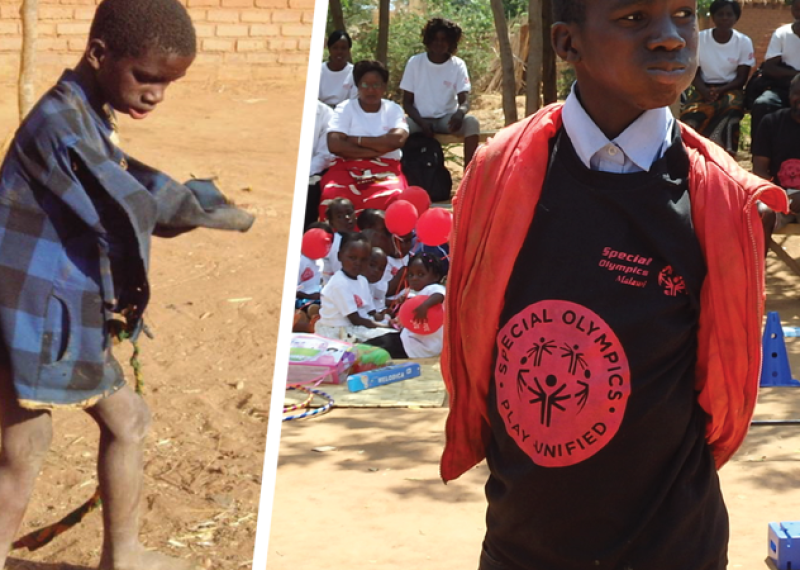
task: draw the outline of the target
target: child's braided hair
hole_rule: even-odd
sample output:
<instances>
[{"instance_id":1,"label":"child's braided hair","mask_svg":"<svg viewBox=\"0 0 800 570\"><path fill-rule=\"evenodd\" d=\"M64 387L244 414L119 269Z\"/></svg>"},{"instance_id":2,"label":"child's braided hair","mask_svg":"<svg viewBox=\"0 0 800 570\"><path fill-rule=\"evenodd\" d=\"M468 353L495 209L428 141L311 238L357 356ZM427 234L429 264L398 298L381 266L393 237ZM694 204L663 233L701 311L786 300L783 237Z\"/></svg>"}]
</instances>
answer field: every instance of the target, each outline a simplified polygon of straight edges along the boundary
<instances>
[{"instance_id":1,"label":"child's braided hair","mask_svg":"<svg viewBox=\"0 0 800 570\"><path fill-rule=\"evenodd\" d=\"M438 277L437 283L441 281L444 276L444 271L441 259L437 256L431 253L423 251L414 254L409 260L408 267L410 267L415 261L419 260L428 271L431 272Z\"/></svg>"}]
</instances>

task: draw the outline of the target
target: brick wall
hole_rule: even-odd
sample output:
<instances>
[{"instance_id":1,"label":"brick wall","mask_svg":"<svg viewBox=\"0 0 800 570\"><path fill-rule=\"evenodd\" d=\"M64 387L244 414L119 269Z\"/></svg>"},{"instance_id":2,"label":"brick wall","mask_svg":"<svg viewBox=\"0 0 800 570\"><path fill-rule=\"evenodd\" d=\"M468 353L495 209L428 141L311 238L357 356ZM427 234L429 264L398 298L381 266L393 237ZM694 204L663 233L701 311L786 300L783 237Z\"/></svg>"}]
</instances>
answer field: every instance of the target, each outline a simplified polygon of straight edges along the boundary
<instances>
[{"instance_id":1,"label":"brick wall","mask_svg":"<svg viewBox=\"0 0 800 570\"><path fill-rule=\"evenodd\" d=\"M196 27L198 39L198 56L186 79L190 81L219 81L223 82L258 81L287 78L296 75L304 79L312 28L314 0L179 0L187 7ZM39 0L39 15L37 47L37 77L48 82L64 68L75 65L85 47L90 25L98 0ZM21 37L20 0L0 0L0 81L17 81Z\"/></svg>"}]
</instances>

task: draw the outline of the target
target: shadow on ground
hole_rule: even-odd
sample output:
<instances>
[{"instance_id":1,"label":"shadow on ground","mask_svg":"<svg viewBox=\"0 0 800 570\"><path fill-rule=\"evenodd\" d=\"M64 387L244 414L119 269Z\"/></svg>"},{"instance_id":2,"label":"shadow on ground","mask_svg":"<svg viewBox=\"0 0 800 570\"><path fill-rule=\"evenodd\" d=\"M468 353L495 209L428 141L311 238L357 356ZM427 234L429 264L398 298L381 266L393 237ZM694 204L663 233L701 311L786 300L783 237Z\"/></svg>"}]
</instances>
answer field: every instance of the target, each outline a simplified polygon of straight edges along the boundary
<instances>
[{"instance_id":1,"label":"shadow on ground","mask_svg":"<svg viewBox=\"0 0 800 570\"><path fill-rule=\"evenodd\" d=\"M9 558L6 563L6 568L9 570L91 570L90 567L79 565L37 562L26 561L14 558Z\"/></svg>"}]
</instances>

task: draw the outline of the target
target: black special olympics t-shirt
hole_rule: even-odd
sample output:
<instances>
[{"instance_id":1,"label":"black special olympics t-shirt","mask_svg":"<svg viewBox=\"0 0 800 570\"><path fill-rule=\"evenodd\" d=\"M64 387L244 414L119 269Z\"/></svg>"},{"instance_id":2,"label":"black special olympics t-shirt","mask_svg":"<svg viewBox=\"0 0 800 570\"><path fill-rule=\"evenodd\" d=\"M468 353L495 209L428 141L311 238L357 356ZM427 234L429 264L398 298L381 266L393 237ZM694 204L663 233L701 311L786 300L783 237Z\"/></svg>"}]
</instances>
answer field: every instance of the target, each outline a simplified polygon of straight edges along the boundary
<instances>
[{"instance_id":1,"label":"black special olympics t-shirt","mask_svg":"<svg viewBox=\"0 0 800 570\"><path fill-rule=\"evenodd\" d=\"M496 345L496 361L488 401L492 437L486 453L491 474L486 486L488 503L486 535L480 570L723 570L727 563L728 522L711 453L704 439L705 416L696 401L694 386L700 294L706 268L691 220L688 187L688 160L676 127L671 147L649 172L620 174L591 171L579 160L564 129L556 139L549 170L529 233L517 258L507 290Z\"/></svg>"}]
</instances>

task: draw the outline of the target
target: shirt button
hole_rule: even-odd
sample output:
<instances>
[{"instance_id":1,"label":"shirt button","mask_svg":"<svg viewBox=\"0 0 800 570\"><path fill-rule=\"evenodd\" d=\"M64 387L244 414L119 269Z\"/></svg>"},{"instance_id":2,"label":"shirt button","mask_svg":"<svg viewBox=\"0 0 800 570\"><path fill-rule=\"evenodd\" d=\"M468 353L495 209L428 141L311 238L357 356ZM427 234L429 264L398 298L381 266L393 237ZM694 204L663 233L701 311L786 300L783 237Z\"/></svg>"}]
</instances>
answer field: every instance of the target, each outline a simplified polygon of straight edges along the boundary
<instances>
[{"instance_id":1,"label":"shirt button","mask_svg":"<svg viewBox=\"0 0 800 570\"><path fill-rule=\"evenodd\" d=\"M608 147L608 153L610 156L614 156L617 154L618 150L616 146L611 145L611 146Z\"/></svg>"}]
</instances>

